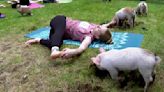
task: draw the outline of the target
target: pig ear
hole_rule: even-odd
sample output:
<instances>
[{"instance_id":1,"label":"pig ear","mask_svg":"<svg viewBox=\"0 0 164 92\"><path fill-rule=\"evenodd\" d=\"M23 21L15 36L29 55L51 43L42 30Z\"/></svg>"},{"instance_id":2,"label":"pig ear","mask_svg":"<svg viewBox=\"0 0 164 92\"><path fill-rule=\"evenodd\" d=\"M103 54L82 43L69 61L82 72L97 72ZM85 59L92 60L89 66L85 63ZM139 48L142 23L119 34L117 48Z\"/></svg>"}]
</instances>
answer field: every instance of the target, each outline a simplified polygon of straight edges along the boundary
<instances>
[{"instance_id":1,"label":"pig ear","mask_svg":"<svg viewBox=\"0 0 164 92\"><path fill-rule=\"evenodd\" d=\"M98 57L94 57L90 59L92 60L92 62L97 65L100 65L100 58Z\"/></svg>"}]
</instances>

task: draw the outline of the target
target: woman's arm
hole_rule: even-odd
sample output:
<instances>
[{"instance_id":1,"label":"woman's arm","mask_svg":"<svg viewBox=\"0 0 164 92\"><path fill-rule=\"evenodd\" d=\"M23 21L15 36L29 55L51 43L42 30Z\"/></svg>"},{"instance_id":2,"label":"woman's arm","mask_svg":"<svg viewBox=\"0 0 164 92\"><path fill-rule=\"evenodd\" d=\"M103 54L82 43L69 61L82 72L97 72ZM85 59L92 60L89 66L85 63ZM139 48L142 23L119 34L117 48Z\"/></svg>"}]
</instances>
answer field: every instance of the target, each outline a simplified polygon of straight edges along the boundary
<instances>
[{"instance_id":1,"label":"woman's arm","mask_svg":"<svg viewBox=\"0 0 164 92\"><path fill-rule=\"evenodd\" d=\"M80 54L88 48L88 47L91 43L92 42L92 38L90 36L86 36L79 47L80 48L73 49L65 48L63 51L62 55L60 55L64 58L67 58Z\"/></svg>"},{"instance_id":2,"label":"woman's arm","mask_svg":"<svg viewBox=\"0 0 164 92\"><path fill-rule=\"evenodd\" d=\"M77 50L78 54L82 53L85 49L86 50L91 43L92 42L92 38L90 36L86 36Z\"/></svg>"}]
</instances>

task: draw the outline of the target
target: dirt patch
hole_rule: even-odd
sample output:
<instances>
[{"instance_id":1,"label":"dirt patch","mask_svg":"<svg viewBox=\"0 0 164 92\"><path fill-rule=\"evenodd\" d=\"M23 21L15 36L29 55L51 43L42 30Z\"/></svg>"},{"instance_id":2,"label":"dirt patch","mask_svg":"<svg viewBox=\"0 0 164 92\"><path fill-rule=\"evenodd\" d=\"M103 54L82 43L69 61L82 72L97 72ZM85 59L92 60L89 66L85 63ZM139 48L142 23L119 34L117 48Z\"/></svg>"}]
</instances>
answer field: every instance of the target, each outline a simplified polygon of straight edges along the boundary
<instances>
[{"instance_id":1,"label":"dirt patch","mask_svg":"<svg viewBox=\"0 0 164 92\"><path fill-rule=\"evenodd\" d=\"M3 84L5 82L6 78L6 73L4 73L0 75L0 84Z\"/></svg>"},{"instance_id":2,"label":"dirt patch","mask_svg":"<svg viewBox=\"0 0 164 92\"><path fill-rule=\"evenodd\" d=\"M1 44L0 47L0 52L4 52L9 49L11 48L11 44L9 43L3 43L5 44Z\"/></svg>"},{"instance_id":3,"label":"dirt patch","mask_svg":"<svg viewBox=\"0 0 164 92\"><path fill-rule=\"evenodd\" d=\"M1 61L0 59L0 63L3 63L2 59Z\"/></svg>"},{"instance_id":4,"label":"dirt patch","mask_svg":"<svg viewBox=\"0 0 164 92\"><path fill-rule=\"evenodd\" d=\"M27 83L25 82L28 82L29 78L28 80L28 75L24 75L21 79L20 83L21 81L21 84Z\"/></svg>"},{"instance_id":5,"label":"dirt patch","mask_svg":"<svg viewBox=\"0 0 164 92\"><path fill-rule=\"evenodd\" d=\"M103 92L103 88L102 87L97 85L95 86L94 86L90 83L83 83L77 82L77 85L74 87L68 87L68 92Z\"/></svg>"},{"instance_id":6,"label":"dirt patch","mask_svg":"<svg viewBox=\"0 0 164 92\"><path fill-rule=\"evenodd\" d=\"M77 89L78 90L82 92L91 92L92 90L92 85L90 84L78 84Z\"/></svg>"},{"instance_id":7,"label":"dirt patch","mask_svg":"<svg viewBox=\"0 0 164 92\"><path fill-rule=\"evenodd\" d=\"M11 67L10 68L10 72L14 72L21 68L22 69L26 67L31 63L29 62L22 62L24 63L14 65Z\"/></svg>"},{"instance_id":8,"label":"dirt patch","mask_svg":"<svg viewBox=\"0 0 164 92\"><path fill-rule=\"evenodd\" d=\"M98 86L93 86L90 84L86 83L84 84L78 84L77 89L78 90L80 91L78 92L102 92L102 87Z\"/></svg>"}]
</instances>

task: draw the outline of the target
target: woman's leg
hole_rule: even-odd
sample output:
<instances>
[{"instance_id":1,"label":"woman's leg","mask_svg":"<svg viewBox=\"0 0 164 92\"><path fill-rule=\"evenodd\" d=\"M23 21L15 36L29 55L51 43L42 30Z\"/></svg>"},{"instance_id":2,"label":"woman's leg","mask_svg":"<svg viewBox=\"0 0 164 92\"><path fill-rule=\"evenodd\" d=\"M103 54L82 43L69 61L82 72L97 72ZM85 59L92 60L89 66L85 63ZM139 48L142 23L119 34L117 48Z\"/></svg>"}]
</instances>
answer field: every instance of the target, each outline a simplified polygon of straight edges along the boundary
<instances>
[{"instance_id":1,"label":"woman's leg","mask_svg":"<svg viewBox=\"0 0 164 92\"><path fill-rule=\"evenodd\" d=\"M49 48L50 49L51 49L51 45L49 40L47 39L41 39L40 41L40 45L41 44Z\"/></svg>"},{"instance_id":2,"label":"woman's leg","mask_svg":"<svg viewBox=\"0 0 164 92\"><path fill-rule=\"evenodd\" d=\"M66 31L66 17L64 16L57 16L53 19L52 20L50 24L51 28L55 30L50 32L52 32L49 38L50 38L51 48L52 46L51 51L51 57L52 59L56 59L56 58L60 57L62 52L60 51L59 50L60 47L63 43L64 32Z\"/></svg>"},{"instance_id":3,"label":"woman's leg","mask_svg":"<svg viewBox=\"0 0 164 92\"><path fill-rule=\"evenodd\" d=\"M52 47L57 46L55 47L60 47L63 43L63 39L64 33L66 29L65 26L66 28L66 23L65 18L66 20L65 16L57 16L51 20L50 24L51 28L49 36L49 39L42 39L38 38L32 39L27 41L26 44L28 45L36 43L39 43L51 49Z\"/></svg>"},{"instance_id":4,"label":"woman's leg","mask_svg":"<svg viewBox=\"0 0 164 92\"><path fill-rule=\"evenodd\" d=\"M52 29L50 33L49 38L51 43L51 47L56 46L60 47L63 43L63 38L66 28L66 17L64 16L56 16L53 20L52 18L50 25Z\"/></svg>"},{"instance_id":5,"label":"woman's leg","mask_svg":"<svg viewBox=\"0 0 164 92\"><path fill-rule=\"evenodd\" d=\"M56 59L56 58L60 57L61 52L59 50L60 47L63 43L63 39L64 33L66 29L66 17L64 16L57 16L51 20L50 25L51 28L49 36L49 40L45 40L41 39L40 42L40 44L44 45L51 49L51 57L52 59Z\"/></svg>"},{"instance_id":6,"label":"woman's leg","mask_svg":"<svg viewBox=\"0 0 164 92\"><path fill-rule=\"evenodd\" d=\"M51 49L52 47L56 46L60 48L60 47L63 43L63 39L64 33L66 29L66 20L65 16L57 16L51 20L50 24L51 30L50 29L49 39L47 40L42 39L40 40L40 44L44 45L49 48Z\"/></svg>"}]
</instances>

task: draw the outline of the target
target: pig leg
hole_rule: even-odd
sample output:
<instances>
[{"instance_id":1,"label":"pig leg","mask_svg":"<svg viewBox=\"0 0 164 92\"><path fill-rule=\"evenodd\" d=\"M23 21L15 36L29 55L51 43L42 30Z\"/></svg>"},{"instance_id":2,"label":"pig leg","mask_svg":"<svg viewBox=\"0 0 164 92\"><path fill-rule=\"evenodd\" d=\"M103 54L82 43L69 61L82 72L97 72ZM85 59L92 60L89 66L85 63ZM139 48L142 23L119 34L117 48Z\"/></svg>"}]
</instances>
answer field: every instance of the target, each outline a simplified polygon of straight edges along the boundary
<instances>
[{"instance_id":1,"label":"pig leg","mask_svg":"<svg viewBox=\"0 0 164 92\"><path fill-rule=\"evenodd\" d=\"M156 71L153 71L152 76L153 77L153 81L150 83L153 83L155 81Z\"/></svg>"},{"instance_id":2,"label":"pig leg","mask_svg":"<svg viewBox=\"0 0 164 92\"><path fill-rule=\"evenodd\" d=\"M133 15L132 18L132 25L134 28L135 19L135 15Z\"/></svg>"},{"instance_id":3,"label":"pig leg","mask_svg":"<svg viewBox=\"0 0 164 92\"><path fill-rule=\"evenodd\" d=\"M130 28L134 27L134 25L133 21L134 21L132 17L128 18L128 23L130 26Z\"/></svg>"},{"instance_id":4,"label":"pig leg","mask_svg":"<svg viewBox=\"0 0 164 92\"><path fill-rule=\"evenodd\" d=\"M122 26L122 28L126 28L127 27L126 23L127 19L122 20L120 21L120 23L121 21L120 26Z\"/></svg>"},{"instance_id":5,"label":"pig leg","mask_svg":"<svg viewBox=\"0 0 164 92\"><path fill-rule=\"evenodd\" d=\"M147 92L148 87L150 82L153 81L152 74L153 71L149 68L149 69L144 68L140 68L139 71L143 77L145 82L144 91L145 92Z\"/></svg>"},{"instance_id":6,"label":"pig leg","mask_svg":"<svg viewBox=\"0 0 164 92\"><path fill-rule=\"evenodd\" d=\"M118 72L115 68L111 68L107 70L109 71L107 72L109 72L112 79L117 80L118 80Z\"/></svg>"}]
</instances>

